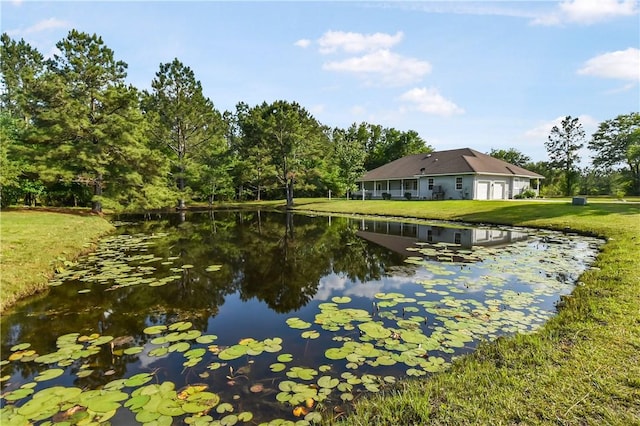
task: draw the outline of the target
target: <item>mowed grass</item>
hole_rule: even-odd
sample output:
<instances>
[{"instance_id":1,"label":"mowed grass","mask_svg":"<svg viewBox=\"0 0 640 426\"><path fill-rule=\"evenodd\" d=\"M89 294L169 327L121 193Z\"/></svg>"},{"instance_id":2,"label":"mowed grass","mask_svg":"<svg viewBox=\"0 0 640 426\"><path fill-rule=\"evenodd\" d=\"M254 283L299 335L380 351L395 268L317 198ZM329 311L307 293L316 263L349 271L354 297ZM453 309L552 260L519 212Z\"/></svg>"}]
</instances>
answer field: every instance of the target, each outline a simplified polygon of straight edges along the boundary
<instances>
[{"instance_id":1,"label":"mowed grass","mask_svg":"<svg viewBox=\"0 0 640 426\"><path fill-rule=\"evenodd\" d=\"M458 358L449 371L421 380L407 380L386 394L364 397L357 401L354 413L346 417L338 416L329 422L347 425L426 425L502 424L640 425L640 204L601 201L583 206L574 206L569 202L521 201L452 201L430 202L386 201L336 201L300 200L296 208L317 211L463 221L467 222L507 224L576 231L605 237L607 241L593 268L582 275L578 286L564 302L557 315L536 333L511 337L484 343L472 354Z\"/></svg>"},{"instance_id":2,"label":"mowed grass","mask_svg":"<svg viewBox=\"0 0 640 426\"><path fill-rule=\"evenodd\" d=\"M46 289L48 280L53 274L56 267L64 265L64 260L72 261L81 253L89 250L98 237L112 230L113 226L102 217L71 210L67 213L39 210L18 209L0 212L0 313L18 300Z\"/></svg>"}]
</instances>

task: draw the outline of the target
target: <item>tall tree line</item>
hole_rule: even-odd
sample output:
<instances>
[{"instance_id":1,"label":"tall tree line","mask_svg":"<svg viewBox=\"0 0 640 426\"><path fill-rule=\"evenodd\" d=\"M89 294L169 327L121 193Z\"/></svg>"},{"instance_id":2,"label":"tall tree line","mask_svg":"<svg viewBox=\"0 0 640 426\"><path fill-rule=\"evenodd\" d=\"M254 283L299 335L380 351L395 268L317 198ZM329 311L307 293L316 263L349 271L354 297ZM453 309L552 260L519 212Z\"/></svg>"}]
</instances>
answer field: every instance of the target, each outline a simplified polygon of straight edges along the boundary
<instances>
[{"instance_id":1,"label":"tall tree line","mask_svg":"<svg viewBox=\"0 0 640 426\"><path fill-rule=\"evenodd\" d=\"M562 119L559 125L553 126L545 144L548 153L549 161L532 162L530 158L514 148L504 149L492 149L489 155L538 173L546 177L542 184L542 194L549 196L584 194L585 195L611 195L621 198L626 195L640 195L640 112L630 112L602 122L588 141L579 119L568 115ZM585 144L591 153L589 166L580 167L582 149Z\"/></svg>"},{"instance_id":2,"label":"tall tree line","mask_svg":"<svg viewBox=\"0 0 640 426\"><path fill-rule=\"evenodd\" d=\"M234 111L219 111L205 93L193 70L177 59L160 65L148 91L141 91L126 83L127 67L99 36L73 30L56 46L59 53L48 59L23 40L14 40L6 34L1 34L0 71L2 90L0 97L0 201L3 206L16 203L57 205L136 210L174 206L182 210L191 201L286 199L289 206L296 196L348 195L362 173L406 155L434 150L414 130L402 131L370 123L354 123L348 128L331 128L319 122L311 113L295 101L277 100L252 106L239 101ZM588 141L578 119L568 116L552 130L546 143L550 161L534 163L515 149L495 150L490 154L545 175L544 188L546 195L582 193L640 194L640 112L631 112L603 122ZM579 151L585 144L593 154L591 167L579 169Z\"/></svg>"},{"instance_id":3,"label":"tall tree line","mask_svg":"<svg viewBox=\"0 0 640 426\"><path fill-rule=\"evenodd\" d=\"M321 123L307 110L296 102L279 100L254 106L239 101L235 111L220 112L206 95L193 70L177 59L160 65L148 91L142 91L125 83L127 67L99 36L73 30L56 45L59 53L49 60L23 40L13 40L6 34L1 35L0 65L2 89L0 118L2 125L0 156L2 206L13 203L88 206L99 212L103 207L137 210L175 206L182 210L190 200L209 201L235 199L285 198L290 206L296 196L319 196L327 193L344 194L355 188L355 180L363 171L408 154L433 150L413 131L406 132L367 123L353 124L349 129L329 128Z\"/></svg>"}]
</instances>

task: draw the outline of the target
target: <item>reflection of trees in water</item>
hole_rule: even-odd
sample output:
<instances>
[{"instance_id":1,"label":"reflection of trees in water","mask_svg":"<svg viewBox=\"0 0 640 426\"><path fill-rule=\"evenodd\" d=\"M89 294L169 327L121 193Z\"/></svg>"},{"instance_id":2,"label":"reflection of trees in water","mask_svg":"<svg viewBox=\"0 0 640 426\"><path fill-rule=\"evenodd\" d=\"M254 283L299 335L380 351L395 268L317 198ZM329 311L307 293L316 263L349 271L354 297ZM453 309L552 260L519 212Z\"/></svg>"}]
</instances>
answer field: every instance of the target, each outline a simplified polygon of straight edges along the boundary
<instances>
[{"instance_id":1,"label":"reflection of trees in water","mask_svg":"<svg viewBox=\"0 0 640 426\"><path fill-rule=\"evenodd\" d=\"M238 292L242 300L258 299L277 312L282 313L295 310L305 305L315 296L321 278L332 273L338 273L355 280L365 281L380 278L389 264L402 263L399 256L356 237L356 230L343 218L314 218L300 215L244 211L240 212L212 212L200 214L187 214L184 222L180 216L124 218L138 223L121 227L119 233L167 235L153 240L148 252L163 259L179 257L172 265L161 265L161 261L152 263L157 277L179 274L181 279L159 287L151 287L145 284L105 291L110 285L91 284L91 293L79 295L78 290L86 285L80 282L69 282L51 289L48 295L21 306L16 314L4 316L2 323L2 353L7 353L14 344L29 341L39 354L54 353L56 337L73 332L87 335L95 333L117 337L131 336L136 345L143 345L151 338L141 331L148 325L171 323L183 320L192 321L194 328L204 332L209 319L217 314L227 296ZM136 357L123 356L113 357L111 351L104 347L99 355L95 374L80 380L81 384L93 385L95 380L106 380L102 373L108 370L116 371L109 379L120 377L126 372L126 365ZM25 363L19 367L25 378L34 372L32 363ZM224 265L220 271L205 272L208 265ZM189 263L193 268L172 272L170 268L178 268ZM11 368L20 364L11 362Z\"/></svg>"}]
</instances>

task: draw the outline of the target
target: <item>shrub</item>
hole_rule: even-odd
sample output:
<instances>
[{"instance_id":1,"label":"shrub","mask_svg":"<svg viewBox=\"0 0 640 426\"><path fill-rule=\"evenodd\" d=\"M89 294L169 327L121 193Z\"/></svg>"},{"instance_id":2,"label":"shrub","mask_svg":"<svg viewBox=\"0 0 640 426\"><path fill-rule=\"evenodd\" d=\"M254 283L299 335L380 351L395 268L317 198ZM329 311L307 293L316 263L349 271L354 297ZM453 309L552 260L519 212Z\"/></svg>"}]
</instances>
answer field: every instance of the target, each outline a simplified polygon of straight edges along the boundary
<instances>
[{"instance_id":1,"label":"shrub","mask_svg":"<svg viewBox=\"0 0 640 426\"><path fill-rule=\"evenodd\" d=\"M385 200L390 200L391 198L391 194L386 192L383 192L382 194L382 198Z\"/></svg>"},{"instance_id":2,"label":"shrub","mask_svg":"<svg viewBox=\"0 0 640 426\"><path fill-rule=\"evenodd\" d=\"M413 195L409 192L405 192L404 195L404 196L407 200L411 200L412 196Z\"/></svg>"}]
</instances>

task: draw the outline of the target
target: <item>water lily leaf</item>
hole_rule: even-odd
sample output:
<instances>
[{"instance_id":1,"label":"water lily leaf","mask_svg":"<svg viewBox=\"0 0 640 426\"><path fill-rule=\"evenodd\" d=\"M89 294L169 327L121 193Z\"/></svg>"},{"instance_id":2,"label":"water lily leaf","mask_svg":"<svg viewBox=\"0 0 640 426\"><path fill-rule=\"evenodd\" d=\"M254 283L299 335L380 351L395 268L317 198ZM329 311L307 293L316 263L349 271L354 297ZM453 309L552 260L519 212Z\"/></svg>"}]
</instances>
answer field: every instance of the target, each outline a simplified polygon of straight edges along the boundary
<instances>
[{"instance_id":1,"label":"water lily leaf","mask_svg":"<svg viewBox=\"0 0 640 426\"><path fill-rule=\"evenodd\" d=\"M143 331L144 333L150 335L159 334L166 330L168 326L164 325L154 325L156 326L152 326L146 327Z\"/></svg>"},{"instance_id":2,"label":"water lily leaf","mask_svg":"<svg viewBox=\"0 0 640 426\"><path fill-rule=\"evenodd\" d=\"M354 398L353 394L349 393L342 393L340 397L344 402L352 401Z\"/></svg>"},{"instance_id":3,"label":"water lily leaf","mask_svg":"<svg viewBox=\"0 0 640 426\"><path fill-rule=\"evenodd\" d=\"M249 412L243 412L238 414L238 420L244 422L250 422L253 418L253 413Z\"/></svg>"},{"instance_id":4,"label":"water lily leaf","mask_svg":"<svg viewBox=\"0 0 640 426\"><path fill-rule=\"evenodd\" d=\"M216 272L220 270L221 270L223 265L209 265L205 270L205 271L210 272Z\"/></svg>"},{"instance_id":5,"label":"water lily leaf","mask_svg":"<svg viewBox=\"0 0 640 426\"><path fill-rule=\"evenodd\" d=\"M282 363L274 363L270 365L270 367L271 371L275 373L283 371L286 369L286 365Z\"/></svg>"},{"instance_id":6,"label":"water lily leaf","mask_svg":"<svg viewBox=\"0 0 640 426\"><path fill-rule=\"evenodd\" d=\"M17 344L11 347L10 350L10 351L14 352L18 351L22 351L29 348L31 345L31 343L20 343L22 344Z\"/></svg>"},{"instance_id":7,"label":"water lily leaf","mask_svg":"<svg viewBox=\"0 0 640 426\"><path fill-rule=\"evenodd\" d=\"M127 400L124 404L124 406L129 408L131 411L136 412L140 410L141 408L145 406L150 399L150 395L137 395Z\"/></svg>"},{"instance_id":8,"label":"water lily leaf","mask_svg":"<svg viewBox=\"0 0 640 426\"><path fill-rule=\"evenodd\" d=\"M293 355L291 354L285 353L287 354L280 354L277 358L278 361L282 363L292 361L293 357Z\"/></svg>"},{"instance_id":9,"label":"water lily leaf","mask_svg":"<svg viewBox=\"0 0 640 426\"><path fill-rule=\"evenodd\" d=\"M112 336L101 336L91 342L91 345L95 346L99 346L110 342L114 340L114 337Z\"/></svg>"},{"instance_id":10,"label":"water lily leaf","mask_svg":"<svg viewBox=\"0 0 640 426\"><path fill-rule=\"evenodd\" d=\"M203 356L206 352L206 349L202 348L194 348L184 353L185 358L199 358Z\"/></svg>"},{"instance_id":11,"label":"water lily leaf","mask_svg":"<svg viewBox=\"0 0 640 426\"><path fill-rule=\"evenodd\" d=\"M180 321L169 325L168 329L172 331L183 331L187 330L191 328L193 324L191 322L187 321Z\"/></svg>"},{"instance_id":12,"label":"water lily leaf","mask_svg":"<svg viewBox=\"0 0 640 426\"><path fill-rule=\"evenodd\" d=\"M28 389L20 388L22 389L17 389L11 392L4 395L3 396L4 399L8 401L16 401L23 398L28 396L34 393L34 389Z\"/></svg>"},{"instance_id":13,"label":"water lily leaf","mask_svg":"<svg viewBox=\"0 0 640 426\"><path fill-rule=\"evenodd\" d=\"M310 380L319 373L315 370L310 368L297 367L293 367L285 374L289 377L294 378L298 378L302 380Z\"/></svg>"},{"instance_id":14,"label":"water lily leaf","mask_svg":"<svg viewBox=\"0 0 640 426\"><path fill-rule=\"evenodd\" d=\"M217 356L222 360L231 360L239 358L247 354L248 347L244 345L234 345L220 352Z\"/></svg>"},{"instance_id":15,"label":"water lily leaf","mask_svg":"<svg viewBox=\"0 0 640 426\"><path fill-rule=\"evenodd\" d=\"M148 373L139 373L125 380L124 385L124 386L131 387L138 387L142 385L147 383L153 379L153 375Z\"/></svg>"},{"instance_id":16,"label":"water lily leaf","mask_svg":"<svg viewBox=\"0 0 640 426\"><path fill-rule=\"evenodd\" d=\"M169 352L183 352L188 351L191 345L187 342L178 342L169 346L168 349Z\"/></svg>"},{"instance_id":17,"label":"water lily leaf","mask_svg":"<svg viewBox=\"0 0 640 426\"><path fill-rule=\"evenodd\" d=\"M136 346L138 347L132 347L125 349L124 349L123 353L127 355L135 355L143 352L144 351L144 347Z\"/></svg>"},{"instance_id":18,"label":"water lily leaf","mask_svg":"<svg viewBox=\"0 0 640 426\"><path fill-rule=\"evenodd\" d=\"M233 426L237 424L238 422L238 418L237 416L232 414L233 415L228 415L224 417L220 420L220 424L223 426Z\"/></svg>"},{"instance_id":19,"label":"water lily leaf","mask_svg":"<svg viewBox=\"0 0 640 426\"><path fill-rule=\"evenodd\" d=\"M368 336L374 339L382 339L391 336L391 331L385 328L381 323L377 322L366 322L368 323L359 324L358 327L360 330Z\"/></svg>"},{"instance_id":20,"label":"water lily leaf","mask_svg":"<svg viewBox=\"0 0 640 426\"><path fill-rule=\"evenodd\" d=\"M194 267L194 265L190 264L184 264L183 266L182 264L182 269L190 269Z\"/></svg>"},{"instance_id":21,"label":"water lily leaf","mask_svg":"<svg viewBox=\"0 0 640 426\"><path fill-rule=\"evenodd\" d=\"M339 383L339 379L335 378L333 378L330 376L322 376L317 381L318 385L322 388L328 388L330 389L336 387Z\"/></svg>"},{"instance_id":22,"label":"water lily leaf","mask_svg":"<svg viewBox=\"0 0 640 426\"><path fill-rule=\"evenodd\" d=\"M338 348L330 348L325 351L325 357L332 360L337 360L346 358L351 352L352 351L347 350L342 347Z\"/></svg>"},{"instance_id":23,"label":"water lily leaf","mask_svg":"<svg viewBox=\"0 0 640 426\"><path fill-rule=\"evenodd\" d=\"M304 418L307 422L312 423L322 423L322 416L319 412L315 411L307 414Z\"/></svg>"},{"instance_id":24,"label":"water lily leaf","mask_svg":"<svg viewBox=\"0 0 640 426\"><path fill-rule=\"evenodd\" d=\"M202 344L209 344L216 340L218 336L214 335L202 335L196 338L196 342Z\"/></svg>"},{"instance_id":25,"label":"water lily leaf","mask_svg":"<svg viewBox=\"0 0 640 426\"><path fill-rule=\"evenodd\" d=\"M168 347L157 347L159 348L155 348L149 351L149 356L159 357L166 356L164 355L168 354Z\"/></svg>"},{"instance_id":26,"label":"water lily leaf","mask_svg":"<svg viewBox=\"0 0 640 426\"><path fill-rule=\"evenodd\" d=\"M226 412L233 412L233 410L234 410L232 405L228 403L223 403L219 405L218 405L216 409L216 411L220 414L222 414Z\"/></svg>"},{"instance_id":27,"label":"water lily leaf","mask_svg":"<svg viewBox=\"0 0 640 426\"><path fill-rule=\"evenodd\" d=\"M292 328L299 329L305 329L310 327L311 323L304 321L299 318L295 317L286 320L287 325Z\"/></svg>"},{"instance_id":28,"label":"water lily leaf","mask_svg":"<svg viewBox=\"0 0 640 426\"><path fill-rule=\"evenodd\" d=\"M314 330L310 330L312 331L306 331L302 333L301 332L301 337L307 339L315 339L319 337L320 335L320 333Z\"/></svg>"},{"instance_id":29,"label":"water lily leaf","mask_svg":"<svg viewBox=\"0 0 640 426\"><path fill-rule=\"evenodd\" d=\"M351 302L352 299L351 298L347 296L339 297L336 296L336 297L331 298L332 302L339 304L343 304Z\"/></svg>"},{"instance_id":30,"label":"water lily leaf","mask_svg":"<svg viewBox=\"0 0 640 426\"><path fill-rule=\"evenodd\" d=\"M55 368L53 369L47 370L41 373L33 379L35 380L33 381L39 382L53 379L58 377L64 374L64 369Z\"/></svg>"},{"instance_id":31,"label":"water lily leaf","mask_svg":"<svg viewBox=\"0 0 640 426\"><path fill-rule=\"evenodd\" d=\"M126 400L130 395L120 391L101 391L97 394L90 398L86 402L87 408L98 413L107 413L116 410L121 406L120 401Z\"/></svg>"}]
</instances>

